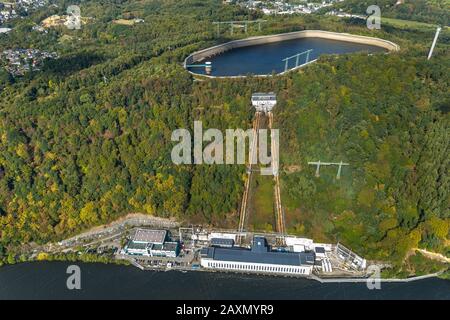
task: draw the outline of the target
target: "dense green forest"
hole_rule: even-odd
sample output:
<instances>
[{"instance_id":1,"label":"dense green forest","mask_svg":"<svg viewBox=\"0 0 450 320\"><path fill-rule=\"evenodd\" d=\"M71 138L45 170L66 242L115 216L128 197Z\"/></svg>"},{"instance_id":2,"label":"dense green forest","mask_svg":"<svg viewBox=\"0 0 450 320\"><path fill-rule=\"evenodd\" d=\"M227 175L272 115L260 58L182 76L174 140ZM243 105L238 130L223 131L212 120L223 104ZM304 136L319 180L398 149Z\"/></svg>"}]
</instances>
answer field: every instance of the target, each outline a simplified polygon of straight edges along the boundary
<instances>
[{"instance_id":1,"label":"dense green forest","mask_svg":"<svg viewBox=\"0 0 450 320\"><path fill-rule=\"evenodd\" d=\"M408 250L419 246L435 251L445 252L449 223L449 141L450 135L448 117L443 116L443 106L448 106L448 75L444 71L450 67L448 59L439 61L439 66L424 62L423 58L407 59L395 54L387 56L355 55L351 58L324 59L301 74L294 75L286 91L286 100L278 115L279 125L290 139L283 139L284 149L282 163L286 166L301 165L302 169L295 172L286 172L283 178L285 203L290 208L288 216L294 229L311 230L315 238L333 239L352 244L354 249L377 259L399 261L405 256ZM337 168L322 167L320 178L314 178L315 167L305 165L309 161L319 161L350 162L350 167L344 167L341 179L336 179Z\"/></svg>"},{"instance_id":2,"label":"dense green forest","mask_svg":"<svg viewBox=\"0 0 450 320\"><path fill-rule=\"evenodd\" d=\"M23 243L43 243L63 238L90 227L111 221L129 212L141 212L164 217L174 217L186 223L203 223L223 227L236 227L238 217L237 212L244 184L245 170L244 166L175 166L170 159L172 129L192 128L194 120L202 120L204 128L249 128L254 113L249 103L253 91L276 91L279 97L274 119L281 130L282 195L286 210L288 227L291 232L321 240L340 241L369 258L391 261L400 266L409 250L417 246L448 255L449 211L449 66L449 33L443 32L433 60L425 59L434 30L410 31L387 27L374 32L365 28L365 23L315 15L264 17L268 20L260 34L278 33L311 28L376 36L397 42L403 50L395 54L324 56L317 63L301 71L274 77L197 81L181 67L183 59L193 51L246 35L237 33L233 37L225 33L218 39L211 21L253 19L262 15L234 6L222 6L221 1L206 0L79 1L82 15L95 19L78 30L57 27L44 34L31 27L51 14L63 14L69 2L60 1L58 7L41 10L15 23L13 32L0 36L0 48L35 48L58 52L60 59L47 61L42 70L12 78L4 69L0 73L0 261L12 260ZM352 164L343 171L342 180L336 181L334 169L325 169L319 178L314 178L314 168L306 166L307 160L346 160ZM143 18L146 22L130 26L112 24L113 19ZM250 35L258 35L258 30L250 30Z\"/></svg>"},{"instance_id":3,"label":"dense green forest","mask_svg":"<svg viewBox=\"0 0 450 320\"><path fill-rule=\"evenodd\" d=\"M366 14L367 8L371 5L377 5L380 7L382 17L385 17L401 19L418 21L433 24L440 24L444 26L448 26L450 22L450 0L405 0L399 5L397 0L347 0L336 4L335 7L342 9L347 12L362 14Z\"/></svg>"}]
</instances>

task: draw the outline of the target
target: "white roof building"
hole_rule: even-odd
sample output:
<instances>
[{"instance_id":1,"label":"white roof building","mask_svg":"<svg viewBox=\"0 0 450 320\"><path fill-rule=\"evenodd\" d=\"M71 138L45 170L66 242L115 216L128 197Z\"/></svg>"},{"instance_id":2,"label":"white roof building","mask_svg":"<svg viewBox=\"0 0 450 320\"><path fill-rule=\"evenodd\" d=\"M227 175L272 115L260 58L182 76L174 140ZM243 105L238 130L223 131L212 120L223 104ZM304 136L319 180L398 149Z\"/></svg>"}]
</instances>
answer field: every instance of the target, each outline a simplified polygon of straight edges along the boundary
<instances>
[{"instance_id":1,"label":"white roof building","mask_svg":"<svg viewBox=\"0 0 450 320\"><path fill-rule=\"evenodd\" d=\"M141 229L137 229L135 234L132 240L135 243L147 243L162 244L165 242L167 234L167 230L159 230Z\"/></svg>"},{"instance_id":2,"label":"white roof building","mask_svg":"<svg viewBox=\"0 0 450 320\"><path fill-rule=\"evenodd\" d=\"M252 94L252 105L255 107L256 111L263 112L270 112L276 104L277 102L276 98L276 94L272 92L268 93L256 93Z\"/></svg>"}]
</instances>

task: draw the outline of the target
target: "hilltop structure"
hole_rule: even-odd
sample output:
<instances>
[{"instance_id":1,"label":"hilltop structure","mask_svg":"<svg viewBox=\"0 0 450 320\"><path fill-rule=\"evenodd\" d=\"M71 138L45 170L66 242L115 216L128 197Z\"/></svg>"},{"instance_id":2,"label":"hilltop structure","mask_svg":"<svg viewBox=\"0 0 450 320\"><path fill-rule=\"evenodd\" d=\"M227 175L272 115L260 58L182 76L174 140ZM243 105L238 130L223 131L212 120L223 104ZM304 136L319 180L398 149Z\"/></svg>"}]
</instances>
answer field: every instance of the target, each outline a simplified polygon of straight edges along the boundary
<instances>
[{"instance_id":1,"label":"hilltop structure","mask_svg":"<svg viewBox=\"0 0 450 320\"><path fill-rule=\"evenodd\" d=\"M273 108L276 104L277 103L276 94L272 92L268 93L256 93L252 94L252 99L251 97L252 104L255 108L257 112L262 112L266 113L271 112Z\"/></svg>"}]
</instances>

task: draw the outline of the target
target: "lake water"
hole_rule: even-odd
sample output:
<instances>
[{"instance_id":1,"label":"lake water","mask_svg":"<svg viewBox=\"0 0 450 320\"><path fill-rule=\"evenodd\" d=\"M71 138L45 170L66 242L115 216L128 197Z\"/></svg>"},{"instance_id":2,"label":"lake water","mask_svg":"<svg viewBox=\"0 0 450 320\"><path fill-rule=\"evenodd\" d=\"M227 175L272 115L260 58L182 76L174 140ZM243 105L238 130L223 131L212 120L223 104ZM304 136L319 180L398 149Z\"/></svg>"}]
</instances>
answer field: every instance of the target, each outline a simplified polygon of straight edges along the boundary
<instances>
[{"instance_id":1,"label":"lake water","mask_svg":"<svg viewBox=\"0 0 450 320\"><path fill-rule=\"evenodd\" d=\"M366 52L370 53L379 52L387 52L382 48L374 46L341 41L332 40L317 38L305 38L266 44L239 48L227 51L222 54L209 58L204 61L196 64L202 64L206 61L211 61L213 69L210 75L217 76L232 76L252 74L259 75L284 72L285 64L282 60L283 59L305 51L310 49L314 50L310 53L309 61L316 59L321 55L326 54L342 54L356 52ZM205 69L198 67L189 69L192 71L199 74L205 74ZM294 68L296 63L295 59L290 59L288 68ZM306 62L306 55L302 55L299 59L299 65Z\"/></svg>"},{"instance_id":2,"label":"lake water","mask_svg":"<svg viewBox=\"0 0 450 320\"><path fill-rule=\"evenodd\" d=\"M209 299L269 299L273 300L280 299L443 299L450 299L450 281L434 278L407 283L381 283L381 290L368 290L365 284L322 284L316 281L304 279L277 277L254 276L228 273L189 272L183 273L176 271L162 272L142 271L134 267L98 264L90 264L76 263L81 269L81 290L67 290L66 285L67 276L66 269L72 263L60 262L36 262L0 267L0 300L9 299L194 299L198 300Z\"/></svg>"}]
</instances>

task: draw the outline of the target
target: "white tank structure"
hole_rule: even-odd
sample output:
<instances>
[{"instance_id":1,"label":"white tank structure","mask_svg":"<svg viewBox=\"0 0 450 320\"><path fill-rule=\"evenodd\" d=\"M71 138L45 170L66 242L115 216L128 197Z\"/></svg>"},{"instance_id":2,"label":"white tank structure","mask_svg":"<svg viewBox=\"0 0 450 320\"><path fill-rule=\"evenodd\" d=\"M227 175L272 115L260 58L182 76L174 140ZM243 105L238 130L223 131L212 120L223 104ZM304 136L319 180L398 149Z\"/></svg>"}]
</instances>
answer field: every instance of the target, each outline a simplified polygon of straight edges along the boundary
<instances>
[{"instance_id":1,"label":"white tank structure","mask_svg":"<svg viewBox=\"0 0 450 320\"><path fill-rule=\"evenodd\" d=\"M213 232L208 235L208 240L210 240L214 238L226 239L230 239L234 241L236 241L237 234L235 233L225 233L217 232Z\"/></svg>"},{"instance_id":2,"label":"white tank structure","mask_svg":"<svg viewBox=\"0 0 450 320\"><path fill-rule=\"evenodd\" d=\"M206 63L205 61L205 70L206 74L210 75L212 71L212 63L211 61L207 61Z\"/></svg>"},{"instance_id":3,"label":"white tank structure","mask_svg":"<svg viewBox=\"0 0 450 320\"><path fill-rule=\"evenodd\" d=\"M277 103L276 94L272 92L268 93L256 93L252 94L252 99L251 97L252 104L255 108L257 112L262 112L266 113L271 112L273 108L276 104Z\"/></svg>"}]
</instances>

